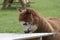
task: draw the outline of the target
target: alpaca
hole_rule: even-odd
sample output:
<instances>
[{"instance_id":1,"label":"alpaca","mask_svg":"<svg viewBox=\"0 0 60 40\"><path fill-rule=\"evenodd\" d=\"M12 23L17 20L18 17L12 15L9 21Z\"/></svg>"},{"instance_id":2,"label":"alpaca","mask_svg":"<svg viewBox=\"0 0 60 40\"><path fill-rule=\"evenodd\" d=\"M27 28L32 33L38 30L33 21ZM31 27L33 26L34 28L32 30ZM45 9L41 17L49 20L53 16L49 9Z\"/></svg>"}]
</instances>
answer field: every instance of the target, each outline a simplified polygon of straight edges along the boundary
<instances>
[{"instance_id":1,"label":"alpaca","mask_svg":"<svg viewBox=\"0 0 60 40\"><path fill-rule=\"evenodd\" d=\"M25 33L50 33L51 32L60 33L60 20L57 18L51 18L47 19L43 17L40 13L31 8L30 8L23 10L19 10L20 12L19 17L19 21L22 26L23 26L24 32ZM52 35L47 37L43 37L43 40L60 40L60 34L55 34L57 35ZM30 40L39 40L39 38L34 38L32 39L27 39ZM59 21L58 22L58 20L59 20Z\"/></svg>"}]
</instances>

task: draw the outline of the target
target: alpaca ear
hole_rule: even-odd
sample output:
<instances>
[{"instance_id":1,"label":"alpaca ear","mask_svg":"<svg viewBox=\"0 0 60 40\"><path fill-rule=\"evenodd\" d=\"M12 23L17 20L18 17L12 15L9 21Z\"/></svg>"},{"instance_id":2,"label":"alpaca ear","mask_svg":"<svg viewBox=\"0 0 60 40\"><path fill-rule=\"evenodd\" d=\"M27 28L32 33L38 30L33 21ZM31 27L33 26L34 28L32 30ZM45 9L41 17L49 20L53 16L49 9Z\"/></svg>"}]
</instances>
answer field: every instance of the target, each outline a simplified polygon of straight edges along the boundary
<instances>
[{"instance_id":1,"label":"alpaca ear","mask_svg":"<svg viewBox=\"0 0 60 40\"><path fill-rule=\"evenodd\" d=\"M30 9L26 9L27 14L31 14L31 13Z\"/></svg>"},{"instance_id":2,"label":"alpaca ear","mask_svg":"<svg viewBox=\"0 0 60 40\"><path fill-rule=\"evenodd\" d=\"M18 8L17 7L17 11L22 12L22 9Z\"/></svg>"}]
</instances>

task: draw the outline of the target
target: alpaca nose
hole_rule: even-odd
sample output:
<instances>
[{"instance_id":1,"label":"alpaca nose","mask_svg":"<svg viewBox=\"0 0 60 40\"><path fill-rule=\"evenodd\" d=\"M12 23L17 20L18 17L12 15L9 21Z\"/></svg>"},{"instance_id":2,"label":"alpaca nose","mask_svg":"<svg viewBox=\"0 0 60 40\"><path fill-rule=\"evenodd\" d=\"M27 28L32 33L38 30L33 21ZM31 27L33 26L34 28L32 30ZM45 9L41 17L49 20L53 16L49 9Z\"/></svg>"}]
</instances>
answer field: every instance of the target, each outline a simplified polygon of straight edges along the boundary
<instances>
[{"instance_id":1,"label":"alpaca nose","mask_svg":"<svg viewBox=\"0 0 60 40\"><path fill-rule=\"evenodd\" d=\"M24 33L29 33L31 31L27 30L29 31L24 31Z\"/></svg>"}]
</instances>

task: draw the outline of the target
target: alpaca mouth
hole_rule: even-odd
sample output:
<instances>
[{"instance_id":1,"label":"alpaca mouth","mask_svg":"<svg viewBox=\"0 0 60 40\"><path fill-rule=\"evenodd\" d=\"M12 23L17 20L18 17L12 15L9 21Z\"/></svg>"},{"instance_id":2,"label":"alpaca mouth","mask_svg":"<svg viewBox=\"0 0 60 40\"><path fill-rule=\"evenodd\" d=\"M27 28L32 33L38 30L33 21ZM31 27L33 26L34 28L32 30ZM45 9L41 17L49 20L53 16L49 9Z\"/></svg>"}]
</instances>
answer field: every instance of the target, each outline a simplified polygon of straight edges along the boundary
<instances>
[{"instance_id":1,"label":"alpaca mouth","mask_svg":"<svg viewBox=\"0 0 60 40\"><path fill-rule=\"evenodd\" d=\"M23 33L30 33L26 31L26 32Z\"/></svg>"},{"instance_id":2,"label":"alpaca mouth","mask_svg":"<svg viewBox=\"0 0 60 40\"><path fill-rule=\"evenodd\" d=\"M30 33L29 29L28 31L24 31L24 33Z\"/></svg>"},{"instance_id":3,"label":"alpaca mouth","mask_svg":"<svg viewBox=\"0 0 60 40\"><path fill-rule=\"evenodd\" d=\"M27 22L21 21L20 24L22 25L24 33L31 33L37 30L37 26L32 24L32 22Z\"/></svg>"}]
</instances>

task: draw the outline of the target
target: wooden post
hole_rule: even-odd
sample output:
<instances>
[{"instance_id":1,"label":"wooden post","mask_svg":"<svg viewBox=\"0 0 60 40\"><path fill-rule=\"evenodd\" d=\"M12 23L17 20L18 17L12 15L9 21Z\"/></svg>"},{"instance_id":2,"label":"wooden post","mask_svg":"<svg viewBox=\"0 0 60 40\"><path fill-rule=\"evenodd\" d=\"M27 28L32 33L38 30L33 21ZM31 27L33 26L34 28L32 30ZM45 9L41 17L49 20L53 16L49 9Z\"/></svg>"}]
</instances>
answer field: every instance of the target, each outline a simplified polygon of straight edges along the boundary
<instances>
[{"instance_id":1,"label":"wooden post","mask_svg":"<svg viewBox=\"0 0 60 40\"><path fill-rule=\"evenodd\" d=\"M7 4L8 6L8 1L10 0L4 0L3 3L3 8L6 8Z\"/></svg>"},{"instance_id":2,"label":"wooden post","mask_svg":"<svg viewBox=\"0 0 60 40\"><path fill-rule=\"evenodd\" d=\"M25 9L27 6L27 4L28 6L30 1L28 0L19 0L20 3L23 9Z\"/></svg>"},{"instance_id":3,"label":"wooden post","mask_svg":"<svg viewBox=\"0 0 60 40\"><path fill-rule=\"evenodd\" d=\"M4 0L3 3L3 8L10 7L13 2L13 0Z\"/></svg>"},{"instance_id":4,"label":"wooden post","mask_svg":"<svg viewBox=\"0 0 60 40\"><path fill-rule=\"evenodd\" d=\"M14 1L16 0L3 0L3 8L10 7L11 7L11 6L13 2ZM28 4L29 6L29 2L31 1L27 0L18 0L24 10L27 6Z\"/></svg>"},{"instance_id":5,"label":"wooden post","mask_svg":"<svg viewBox=\"0 0 60 40\"><path fill-rule=\"evenodd\" d=\"M12 4L14 0L9 0L8 4L9 2L8 7L11 7L11 3Z\"/></svg>"}]
</instances>

